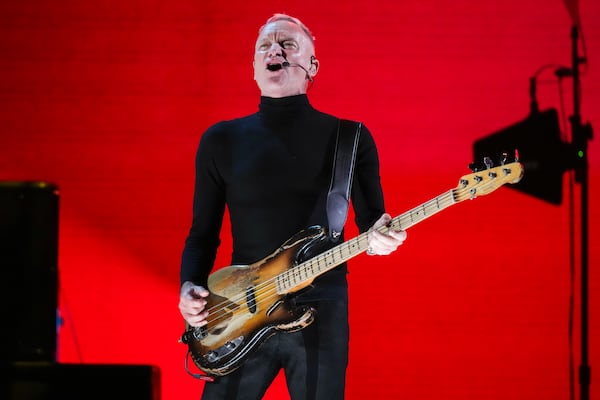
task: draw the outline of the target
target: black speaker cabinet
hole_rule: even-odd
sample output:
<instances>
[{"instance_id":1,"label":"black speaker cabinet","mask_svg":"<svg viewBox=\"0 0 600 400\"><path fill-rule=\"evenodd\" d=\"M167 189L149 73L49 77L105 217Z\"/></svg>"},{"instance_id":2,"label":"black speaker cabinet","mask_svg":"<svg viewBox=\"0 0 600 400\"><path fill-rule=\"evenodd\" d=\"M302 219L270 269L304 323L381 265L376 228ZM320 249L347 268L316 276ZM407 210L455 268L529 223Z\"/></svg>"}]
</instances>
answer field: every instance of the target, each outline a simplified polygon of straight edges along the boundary
<instances>
[{"instance_id":1,"label":"black speaker cabinet","mask_svg":"<svg viewBox=\"0 0 600 400\"><path fill-rule=\"evenodd\" d=\"M0 366L0 398L8 400L140 400L160 400L160 371L158 367L147 365L87 364L17 363L17 364Z\"/></svg>"},{"instance_id":2,"label":"black speaker cabinet","mask_svg":"<svg viewBox=\"0 0 600 400\"><path fill-rule=\"evenodd\" d=\"M59 197L58 190L55 185L43 182L22 182L0 181L0 319L2 323L2 339L0 343L0 358L3 362L20 361L56 361L58 283L58 219Z\"/></svg>"}]
</instances>

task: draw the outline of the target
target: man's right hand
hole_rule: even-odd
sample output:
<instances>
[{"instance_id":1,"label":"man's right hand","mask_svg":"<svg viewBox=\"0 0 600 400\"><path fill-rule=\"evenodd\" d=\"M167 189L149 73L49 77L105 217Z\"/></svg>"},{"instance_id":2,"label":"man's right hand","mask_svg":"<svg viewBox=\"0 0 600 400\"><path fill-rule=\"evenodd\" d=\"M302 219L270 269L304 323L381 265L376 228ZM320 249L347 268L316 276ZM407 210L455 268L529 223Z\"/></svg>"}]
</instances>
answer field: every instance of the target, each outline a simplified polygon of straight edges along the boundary
<instances>
[{"instance_id":1,"label":"man's right hand","mask_svg":"<svg viewBox=\"0 0 600 400\"><path fill-rule=\"evenodd\" d=\"M196 285L189 281L185 281L181 286L180 295L179 308L182 315L186 322L190 325L196 327L204 326L207 322L206 319L208 315L208 311L205 311L205 307L207 303L206 297L210 294L206 288Z\"/></svg>"}]
</instances>

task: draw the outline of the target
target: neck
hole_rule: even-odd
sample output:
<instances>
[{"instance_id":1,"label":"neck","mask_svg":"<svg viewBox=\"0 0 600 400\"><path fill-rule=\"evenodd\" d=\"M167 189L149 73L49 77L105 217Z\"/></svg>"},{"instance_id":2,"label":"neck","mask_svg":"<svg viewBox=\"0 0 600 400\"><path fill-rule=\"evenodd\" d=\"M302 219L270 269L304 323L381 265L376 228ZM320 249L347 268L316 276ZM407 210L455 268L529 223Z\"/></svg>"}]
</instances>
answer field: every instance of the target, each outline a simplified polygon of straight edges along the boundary
<instances>
[{"instance_id":1,"label":"neck","mask_svg":"<svg viewBox=\"0 0 600 400\"><path fill-rule=\"evenodd\" d=\"M281 98L295 96L299 95L306 94L306 90L291 91L281 90L261 90L261 96L265 97L276 98Z\"/></svg>"}]
</instances>

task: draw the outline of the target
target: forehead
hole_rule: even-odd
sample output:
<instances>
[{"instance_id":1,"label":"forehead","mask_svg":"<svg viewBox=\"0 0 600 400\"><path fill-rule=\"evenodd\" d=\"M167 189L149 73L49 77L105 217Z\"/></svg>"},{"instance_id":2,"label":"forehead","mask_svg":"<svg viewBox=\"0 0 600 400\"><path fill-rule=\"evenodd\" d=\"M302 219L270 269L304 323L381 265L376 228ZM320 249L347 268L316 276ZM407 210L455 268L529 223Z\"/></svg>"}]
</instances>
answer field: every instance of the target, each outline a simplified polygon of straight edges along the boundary
<instances>
[{"instance_id":1,"label":"forehead","mask_svg":"<svg viewBox=\"0 0 600 400\"><path fill-rule=\"evenodd\" d=\"M259 32L257 42L262 40L279 39L284 37L293 38L299 41L308 41L310 44L310 39L301 27L296 23L286 20L277 20L264 25Z\"/></svg>"}]
</instances>

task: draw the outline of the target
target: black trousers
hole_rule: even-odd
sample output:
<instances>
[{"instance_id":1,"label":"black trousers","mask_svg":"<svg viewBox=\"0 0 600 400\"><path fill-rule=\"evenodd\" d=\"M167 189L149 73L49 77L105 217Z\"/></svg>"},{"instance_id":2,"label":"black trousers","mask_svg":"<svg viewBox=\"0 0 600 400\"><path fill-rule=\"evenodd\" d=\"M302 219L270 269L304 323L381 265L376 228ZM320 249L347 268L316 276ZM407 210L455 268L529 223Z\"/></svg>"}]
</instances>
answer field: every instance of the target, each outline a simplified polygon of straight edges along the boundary
<instances>
[{"instance_id":1,"label":"black trousers","mask_svg":"<svg viewBox=\"0 0 600 400\"><path fill-rule=\"evenodd\" d=\"M321 301L316 304L317 314L315 321L307 327L297 332L289 333L281 332L271 337L238 369L230 374L219 378L214 382L205 384L202 400L260 400L280 370L284 370L287 386L292 400L340 400L344 398L346 368L348 361L349 328L347 303L343 301Z\"/></svg>"}]
</instances>

